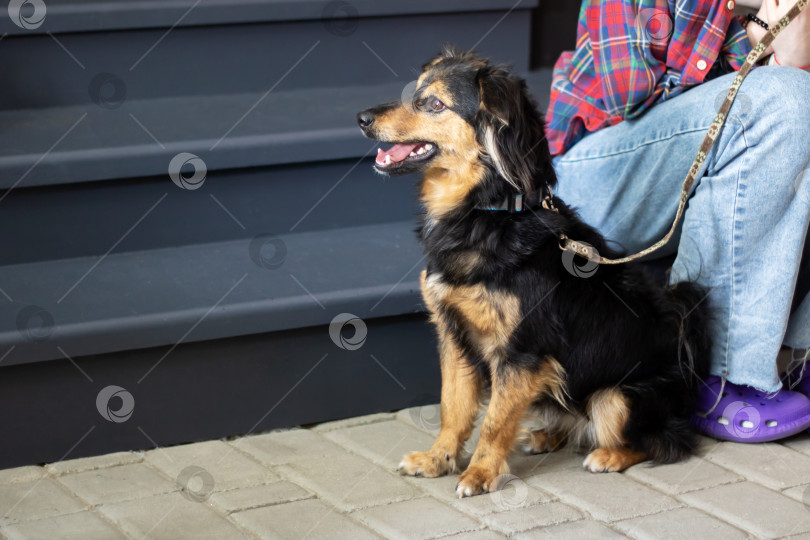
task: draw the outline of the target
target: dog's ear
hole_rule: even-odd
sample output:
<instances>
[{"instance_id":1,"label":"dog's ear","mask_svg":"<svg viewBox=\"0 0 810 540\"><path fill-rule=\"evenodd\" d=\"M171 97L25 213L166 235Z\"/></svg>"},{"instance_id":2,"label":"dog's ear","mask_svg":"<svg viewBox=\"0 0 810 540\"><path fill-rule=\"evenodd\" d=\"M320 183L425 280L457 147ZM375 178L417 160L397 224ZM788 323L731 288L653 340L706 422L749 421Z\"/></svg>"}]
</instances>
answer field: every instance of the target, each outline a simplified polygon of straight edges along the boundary
<instances>
[{"instance_id":1,"label":"dog's ear","mask_svg":"<svg viewBox=\"0 0 810 540\"><path fill-rule=\"evenodd\" d=\"M545 136L543 119L523 80L500 67L488 65L477 72L480 96L480 103L476 123L479 142L491 163L501 177L521 193L528 193L537 188L535 179L539 176L551 185L556 183Z\"/></svg>"}]
</instances>

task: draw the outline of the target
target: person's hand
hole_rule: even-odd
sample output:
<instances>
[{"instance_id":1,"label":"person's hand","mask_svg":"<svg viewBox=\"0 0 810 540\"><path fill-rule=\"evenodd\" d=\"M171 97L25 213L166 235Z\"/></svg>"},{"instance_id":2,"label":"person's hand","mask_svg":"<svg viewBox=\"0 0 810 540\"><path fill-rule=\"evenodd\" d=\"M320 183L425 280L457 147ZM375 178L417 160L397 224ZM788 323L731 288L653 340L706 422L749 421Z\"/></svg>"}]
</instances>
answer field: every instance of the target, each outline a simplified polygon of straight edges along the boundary
<instances>
[{"instance_id":1,"label":"person's hand","mask_svg":"<svg viewBox=\"0 0 810 540\"><path fill-rule=\"evenodd\" d=\"M783 65L806 68L810 65L810 17L806 9L787 26L775 39L771 47L778 64ZM764 0L759 16L770 25L776 24L795 4L797 0ZM750 22L749 27L758 26ZM763 34L765 30L761 28Z\"/></svg>"},{"instance_id":2,"label":"person's hand","mask_svg":"<svg viewBox=\"0 0 810 540\"><path fill-rule=\"evenodd\" d=\"M762 26L752 21L746 23L746 31L748 35L751 46L754 47L764 36L768 32ZM760 3L758 12L756 14L757 17L766 22L770 23L767 18L766 3L770 0L766 0ZM773 51L771 46L766 51L765 55L771 54Z\"/></svg>"}]
</instances>

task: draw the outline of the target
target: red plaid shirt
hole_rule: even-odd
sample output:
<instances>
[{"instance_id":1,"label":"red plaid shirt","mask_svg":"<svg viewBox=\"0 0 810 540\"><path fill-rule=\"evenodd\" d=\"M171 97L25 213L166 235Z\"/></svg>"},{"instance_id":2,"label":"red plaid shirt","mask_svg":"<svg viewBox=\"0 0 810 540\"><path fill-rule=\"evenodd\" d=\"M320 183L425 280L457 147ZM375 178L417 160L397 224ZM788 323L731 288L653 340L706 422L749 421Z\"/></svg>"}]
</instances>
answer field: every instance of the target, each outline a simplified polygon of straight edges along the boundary
<instances>
[{"instance_id":1,"label":"red plaid shirt","mask_svg":"<svg viewBox=\"0 0 810 540\"><path fill-rule=\"evenodd\" d=\"M576 50L562 53L554 68L550 104L546 117L548 138L552 155L562 154L588 133L641 115L652 106L681 93L688 88L717 76L740 68L751 47L740 18L732 17L735 2L726 0L584 0L579 17Z\"/></svg>"}]
</instances>

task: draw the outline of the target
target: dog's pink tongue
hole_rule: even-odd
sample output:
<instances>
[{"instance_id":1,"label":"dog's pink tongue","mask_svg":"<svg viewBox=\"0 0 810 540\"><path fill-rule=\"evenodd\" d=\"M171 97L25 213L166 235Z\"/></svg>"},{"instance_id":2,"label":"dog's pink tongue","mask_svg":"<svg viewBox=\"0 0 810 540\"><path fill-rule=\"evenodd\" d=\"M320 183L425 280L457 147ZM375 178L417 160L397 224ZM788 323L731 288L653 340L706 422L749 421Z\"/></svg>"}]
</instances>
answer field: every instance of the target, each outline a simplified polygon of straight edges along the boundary
<instances>
[{"instance_id":1,"label":"dog's pink tongue","mask_svg":"<svg viewBox=\"0 0 810 540\"><path fill-rule=\"evenodd\" d=\"M381 164L384 164L386 160L386 156L390 156L392 162L398 162L403 160L410 155L410 153L416 149L419 145L418 143L416 144L397 144L388 150L386 151L379 149L376 157L376 161Z\"/></svg>"}]
</instances>

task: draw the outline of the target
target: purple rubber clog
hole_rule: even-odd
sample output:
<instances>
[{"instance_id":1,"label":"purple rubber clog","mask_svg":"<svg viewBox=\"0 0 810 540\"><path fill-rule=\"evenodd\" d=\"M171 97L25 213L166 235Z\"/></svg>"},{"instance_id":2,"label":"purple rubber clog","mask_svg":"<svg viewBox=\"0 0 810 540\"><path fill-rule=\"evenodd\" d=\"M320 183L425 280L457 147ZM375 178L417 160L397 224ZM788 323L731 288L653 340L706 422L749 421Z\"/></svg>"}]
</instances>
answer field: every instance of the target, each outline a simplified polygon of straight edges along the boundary
<instances>
[{"instance_id":1,"label":"purple rubber clog","mask_svg":"<svg viewBox=\"0 0 810 540\"><path fill-rule=\"evenodd\" d=\"M769 395L747 386L734 384L712 375L702 385L696 412L692 418L692 425L699 433L721 440L750 443L771 441L785 438L810 428L810 398L800 392L783 389L773 394Z\"/></svg>"}]
</instances>

